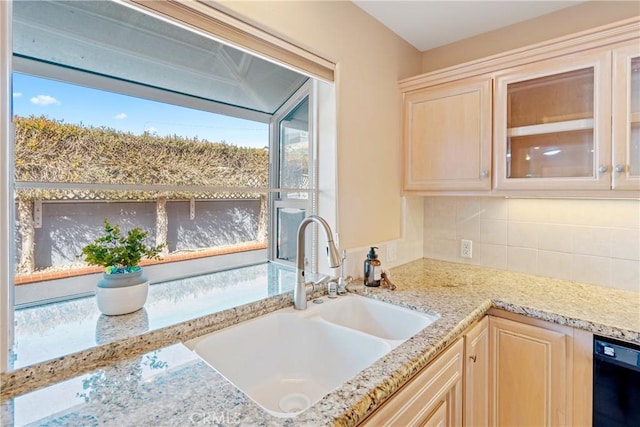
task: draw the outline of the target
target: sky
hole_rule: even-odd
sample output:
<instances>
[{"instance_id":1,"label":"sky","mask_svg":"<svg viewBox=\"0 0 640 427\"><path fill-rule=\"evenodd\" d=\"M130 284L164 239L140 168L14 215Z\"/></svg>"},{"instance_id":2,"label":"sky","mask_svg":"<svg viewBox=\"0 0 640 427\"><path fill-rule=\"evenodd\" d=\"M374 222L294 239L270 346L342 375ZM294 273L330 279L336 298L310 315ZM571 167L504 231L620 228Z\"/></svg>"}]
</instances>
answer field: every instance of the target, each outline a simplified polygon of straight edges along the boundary
<instances>
[{"instance_id":1,"label":"sky","mask_svg":"<svg viewBox=\"0 0 640 427\"><path fill-rule=\"evenodd\" d=\"M98 127L107 127L139 135L146 131L159 136L174 135L216 142L225 141L230 144L256 148L268 147L268 124L240 119L148 100L60 82L13 72L13 114L25 117L43 115L51 119L62 120L67 123Z\"/></svg>"}]
</instances>

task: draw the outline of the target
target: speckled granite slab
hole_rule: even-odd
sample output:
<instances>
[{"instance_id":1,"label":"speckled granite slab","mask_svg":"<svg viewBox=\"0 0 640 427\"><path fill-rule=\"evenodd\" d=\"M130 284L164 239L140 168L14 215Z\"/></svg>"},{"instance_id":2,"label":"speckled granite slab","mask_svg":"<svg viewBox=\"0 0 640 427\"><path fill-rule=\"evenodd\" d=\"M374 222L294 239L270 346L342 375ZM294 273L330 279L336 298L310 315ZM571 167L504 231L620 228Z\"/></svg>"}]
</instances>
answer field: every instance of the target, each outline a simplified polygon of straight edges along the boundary
<instances>
[{"instance_id":1,"label":"speckled granite slab","mask_svg":"<svg viewBox=\"0 0 640 427\"><path fill-rule=\"evenodd\" d=\"M187 425L194 424L239 426L244 425L307 425L311 426L340 425L355 425L419 370L432 360L439 351L458 338L465 328L493 307L630 341L640 343L640 294L534 276L424 259L391 270L393 281L398 287L397 291L350 286L351 291L418 310L439 312L441 318L363 371L295 418L283 419L270 416L217 373L180 344L169 346L159 338L156 349L120 358L114 355L108 367L89 370L80 376L30 392L27 386L16 396L6 396L2 402L2 425ZM248 307L220 320L227 325L255 315ZM70 387L66 393L77 396L73 402L47 397L64 394L55 387ZM268 306L254 306L262 313L276 309L282 305L272 301ZM30 413L30 402L39 402L38 414ZM176 342L175 331L171 331L168 342ZM187 335L198 335L192 329ZM36 372L41 376L47 372Z\"/></svg>"}]
</instances>

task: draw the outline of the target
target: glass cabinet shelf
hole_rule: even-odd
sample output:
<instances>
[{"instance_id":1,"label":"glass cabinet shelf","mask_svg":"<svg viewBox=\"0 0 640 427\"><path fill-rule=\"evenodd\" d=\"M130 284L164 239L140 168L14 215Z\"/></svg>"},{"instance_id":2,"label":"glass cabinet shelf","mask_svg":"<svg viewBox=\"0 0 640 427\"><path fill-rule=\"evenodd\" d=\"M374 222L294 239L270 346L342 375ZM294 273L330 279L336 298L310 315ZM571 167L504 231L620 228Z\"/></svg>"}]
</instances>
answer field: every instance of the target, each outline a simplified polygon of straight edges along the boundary
<instances>
[{"instance_id":1,"label":"glass cabinet shelf","mask_svg":"<svg viewBox=\"0 0 640 427\"><path fill-rule=\"evenodd\" d=\"M548 123L511 128L507 129L507 137L513 137L528 136L533 135L575 131L593 129L594 121L591 117L588 119L582 119L563 121L556 121Z\"/></svg>"}]
</instances>

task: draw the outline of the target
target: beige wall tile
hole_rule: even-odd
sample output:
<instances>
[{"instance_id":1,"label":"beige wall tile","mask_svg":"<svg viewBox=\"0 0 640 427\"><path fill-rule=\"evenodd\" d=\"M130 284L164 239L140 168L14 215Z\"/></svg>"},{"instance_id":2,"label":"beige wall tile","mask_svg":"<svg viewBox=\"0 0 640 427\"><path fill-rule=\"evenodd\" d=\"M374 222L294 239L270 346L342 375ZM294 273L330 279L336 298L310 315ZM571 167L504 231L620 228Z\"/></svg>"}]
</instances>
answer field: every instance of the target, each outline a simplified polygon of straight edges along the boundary
<instances>
[{"instance_id":1,"label":"beige wall tile","mask_svg":"<svg viewBox=\"0 0 640 427\"><path fill-rule=\"evenodd\" d=\"M456 221L454 217L432 217L427 220L427 226L430 232L430 236L432 239L447 240L454 240L456 237Z\"/></svg>"},{"instance_id":2,"label":"beige wall tile","mask_svg":"<svg viewBox=\"0 0 640 427\"><path fill-rule=\"evenodd\" d=\"M560 252L571 253L573 247L572 240L573 226L569 225L544 223L539 225L538 230L538 248L540 249Z\"/></svg>"},{"instance_id":3,"label":"beige wall tile","mask_svg":"<svg viewBox=\"0 0 640 427\"><path fill-rule=\"evenodd\" d=\"M433 253L433 240L429 238L426 231L425 232L425 238L423 239L422 246L422 251L423 257L425 257L434 258Z\"/></svg>"},{"instance_id":4,"label":"beige wall tile","mask_svg":"<svg viewBox=\"0 0 640 427\"><path fill-rule=\"evenodd\" d=\"M611 282L611 258L585 255L572 255L572 273L571 278L575 281L591 284L610 286Z\"/></svg>"},{"instance_id":5,"label":"beige wall tile","mask_svg":"<svg viewBox=\"0 0 640 427\"><path fill-rule=\"evenodd\" d=\"M456 204L457 206L456 198L436 197L432 199L431 216L436 217L447 217L456 218Z\"/></svg>"},{"instance_id":6,"label":"beige wall tile","mask_svg":"<svg viewBox=\"0 0 640 427\"><path fill-rule=\"evenodd\" d=\"M609 213L608 218L610 222L605 225L607 226L634 229L640 229L640 201L636 200L615 200L606 202Z\"/></svg>"},{"instance_id":7,"label":"beige wall tile","mask_svg":"<svg viewBox=\"0 0 640 427\"><path fill-rule=\"evenodd\" d=\"M506 269L606 286L628 289L636 282L640 282L640 274L634 264L640 266L640 200L516 199L488 198L456 198L434 197L425 199L425 240L439 238L439 248L435 249L425 243L425 256L466 263ZM474 240L474 255L471 260L459 258L461 238Z\"/></svg>"},{"instance_id":8,"label":"beige wall tile","mask_svg":"<svg viewBox=\"0 0 640 427\"><path fill-rule=\"evenodd\" d=\"M473 217L458 218L456 221L456 240L464 239L468 239L479 242L481 237L480 230L480 220L479 216L471 216Z\"/></svg>"},{"instance_id":9,"label":"beige wall tile","mask_svg":"<svg viewBox=\"0 0 640 427\"><path fill-rule=\"evenodd\" d=\"M434 239L429 241L427 245L428 253L425 253L425 256L436 259L455 262L457 261L458 246L456 240L440 240Z\"/></svg>"},{"instance_id":10,"label":"beige wall tile","mask_svg":"<svg viewBox=\"0 0 640 427\"><path fill-rule=\"evenodd\" d=\"M575 254L591 255L605 257L611 257L611 229L603 227L593 227L577 226L572 229L572 237L573 247L572 252Z\"/></svg>"},{"instance_id":11,"label":"beige wall tile","mask_svg":"<svg viewBox=\"0 0 640 427\"><path fill-rule=\"evenodd\" d=\"M466 219L476 218L480 216L482 209L482 203L481 199L477 198L456 198L456 218L461 219L468 220Z\"/></svg>"},{"instance_id":12,"label":"beige wall tile","mask_svg":"<svg viewBox=\"0 0 640 427\"><path fill-rule=\"evenodd\" d=\"M507 228L508 222L505 220L481 219L480 222L480 231L481 235L480 239L482 243L497 245L507 245Z\"/></svg>"},{"instance_id":13,"label":"beige wall tile","mask_svg":"<svg viewBox=\"0 0 640 427\"><path fill-rule=\"evenodd\" d=\"M636 229L626 229L620 228L620 229L611 229L611 257L615 258L640 261L640 230Z\"/></svg>"},{"instance_id":14,"label":"beige wall tile","mask_svg":"<svg viewBox=\"0 0 640 427\"><path fill-rule=\"evenodd\" d=\"M529 222L517 222L509 221L507 229L507 241L509 246L533 248L538 248L538 224Z\"/></svg>"},{"instance_id":15,"label":"beige wall tile","mask_svg":"<svg viewBox=\"0 0 640 427\"><path fill-rule=\"evenodd\" d=\"M504 220L508 219L508 212L509 200L502 198L482 198L482 204L481 219L487 219Z\"/></svg>"},{"instance_id":16,"label":"beige wall tile","mask_svg":"<svg viewBox=\"0 0 640 427\"><path fill-rule=\"evenodd\" d=\"M481 248L481 265L486 267L503 269L507 269L507 248L505 245L501 245L487 244L483 243L479 245Z\"/></svg>"},{"instance_id":17,"label":"beige wall tile","mask_svg":"<svg viewBox=\"0 0 640 427\"><path fill-rule=\"evenodd\" d=\"M508 246L507 249L507 266L508 270L531 274L537 274L537 249L529 248L514 247Z\"/></svg>"},{"instance_id":18,"label":"beige wall tile","mask_svg":"<svg viewBox=\"0 0 640 427\"><path fill-rule=\"evenodd\" d=\"M633 291L640 292L640 262L632 260L611 259L612 269L611 287ZM640 299L639 301L639 307L640 305Z\"/></svg>"},{"instance_id":19,"label":"beige wall tile","mask_svg":"<svg viewBox=\"0 0 640 427\"><path fill-rule=\"evenodd\" d=\"M535 200L536 204L530 208L538 211L538 217L537 222L559 224L568 224L572 223L572 219L575 215L577 205L575 200L552 200L544 199L542 200Z\"/></svg>"},{"instance_id":20,"label":"beige wall tile","mask_svg":"<svg viewBox=\"0 0 640 427\"><path fill-rule=\"evenodd\" d=\"M533 199L508 199L508 217L509 221L532 222L539 222L543 220L545 213L543 208L544 202L543 200Z\"/></svg>"},{"instance_id":21,"label":"beige wall tile","mask_svg":"<svg viewBox=\"0 0 640 427\"><path fill-rule=\"evenodd\" d=\"M539 250L538 255L537 274L546 277L551 277L568 280L571 280L572 266L572 256L570 253L550 251L543 250Z\"/></svg>"}]
</instances>

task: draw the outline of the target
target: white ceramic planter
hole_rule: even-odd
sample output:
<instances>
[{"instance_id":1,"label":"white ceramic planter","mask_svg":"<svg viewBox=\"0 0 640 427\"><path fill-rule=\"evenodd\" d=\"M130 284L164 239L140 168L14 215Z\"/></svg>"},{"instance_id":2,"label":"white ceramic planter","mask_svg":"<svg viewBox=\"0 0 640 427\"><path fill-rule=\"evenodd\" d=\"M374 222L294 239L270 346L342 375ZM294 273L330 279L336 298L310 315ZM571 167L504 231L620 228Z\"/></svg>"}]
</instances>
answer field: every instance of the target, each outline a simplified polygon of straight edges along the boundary
<instances>
[{"instance_id":1,"label":"white ceramic planter","mask_svg":"<svg viewBox=\"0 0 640 427\"><path fill-rule=\"evenodd\" d=\"M121 315L131 313L136 311L143 307L147 299L149 284L141 270L133 273L121 274L103 275L103 279L98 282L96 289L96 299L99 310L106 315Z\"/></svg>"}]
</instances>

